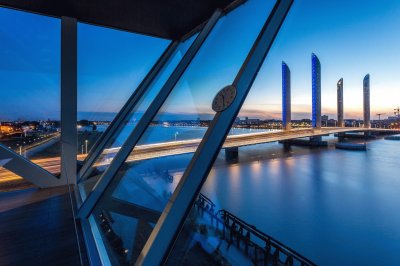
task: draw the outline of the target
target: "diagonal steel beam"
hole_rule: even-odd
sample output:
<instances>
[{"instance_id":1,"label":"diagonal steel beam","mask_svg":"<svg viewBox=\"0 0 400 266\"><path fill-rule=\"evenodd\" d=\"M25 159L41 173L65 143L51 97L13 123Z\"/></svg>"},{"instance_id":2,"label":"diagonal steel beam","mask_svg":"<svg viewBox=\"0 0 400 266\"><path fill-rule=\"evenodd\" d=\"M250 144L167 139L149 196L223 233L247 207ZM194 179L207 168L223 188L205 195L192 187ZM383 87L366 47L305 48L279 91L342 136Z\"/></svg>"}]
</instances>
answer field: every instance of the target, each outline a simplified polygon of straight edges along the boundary
<instances>
[{"instance_id":1,"label":"diagonal steel beam","mask_svg":"<svg viewBox=\"0 0 400 266\"><path fill-rule=\"evenodd\" d=\"M62 180L53 175L49 172L8 148L0 144L0 167L2 167L29 181L35 185L41 188L51 187L63 185L66 183Z\"/></svg>"},{"instance_id":2,"label":"diagonal steel beam","mask_svg":"<svg viewBox=\"0 0 400 266\"><path fill-rule=\"evenodd\" d=\"M118 135L122 130L124 126L124 122L128 117L133 109L138 103L150 86L159 73L174 53L178 46L180 42L175 41L170 43L170 44L143 80L124 105L108 127L105 131L95 143L88 155L85 159L84 163L78 174L78 182L81 180L85 180L91 174L93 165L97 159L101 154L106 147L107 144L111 138Z\"/></svg>"},{"instance_id":3,"label":"diagonal steel beam","mask_svg":"<svg viewBox=\"0 0 400 266\"><path fill-rule=\"evenodd\" d=\"M201 32L199 34L182 59L151 104L135 128L131 133L115 157L111 164L102 175L82 205L78 212L78 218L86 218L90 213L111 181L136 145L160 109L170 93L197 53L222 14L222 10L216 10Z\"/></svg>"},{"instance_id":4,"label":"diagonal steel beam","mask_svg":"<svg viewBox=\"0 0 400 266\"><path fill-rule=\"evenodd\" d=\"M171 249L186 218L207 176L240 109L275 38L292 4L293 0L278 0L270 14L259 35L235 79L232 85L236 87L236 97L232 104L225 110L216 114L202 141L178 185L168 203L144 247L135 265L161 265L166 259L168 253Z\"/></svg>"}]
</instances>

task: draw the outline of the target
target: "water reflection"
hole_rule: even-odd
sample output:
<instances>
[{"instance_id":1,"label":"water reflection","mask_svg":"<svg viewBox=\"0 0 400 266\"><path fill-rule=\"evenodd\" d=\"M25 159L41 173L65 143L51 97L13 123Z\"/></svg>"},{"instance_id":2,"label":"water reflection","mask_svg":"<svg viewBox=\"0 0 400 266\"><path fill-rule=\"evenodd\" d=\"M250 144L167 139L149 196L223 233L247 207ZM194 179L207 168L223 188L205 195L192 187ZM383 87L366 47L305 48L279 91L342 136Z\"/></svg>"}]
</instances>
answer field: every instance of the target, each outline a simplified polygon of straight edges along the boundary
<instances>
[{"instance_id":1,"label":"water reflection","mask_svg":"<svg viewBox=\"0 0 400 266\"><path fill-rule=\"evenodd\" d=\"M398 175L398 159L400 155L400 143L381 140L375 140L368 143L368 152L356 152L328 149L293 148L293 154L287 154L279 144L274 143L239 149L240 164L232 166L216 166L202 189L202 193L210 197L218 206L234 213L318 263L322 265L395 265L400 257L397 253L400 249L400 214L398 204L400 200L400 175ZM280 158L271 159L271 154L278 154ZM259 160L251 163L250 156ZM218 162L222 165L222 159Z\"/></svg>"}]
</instances>

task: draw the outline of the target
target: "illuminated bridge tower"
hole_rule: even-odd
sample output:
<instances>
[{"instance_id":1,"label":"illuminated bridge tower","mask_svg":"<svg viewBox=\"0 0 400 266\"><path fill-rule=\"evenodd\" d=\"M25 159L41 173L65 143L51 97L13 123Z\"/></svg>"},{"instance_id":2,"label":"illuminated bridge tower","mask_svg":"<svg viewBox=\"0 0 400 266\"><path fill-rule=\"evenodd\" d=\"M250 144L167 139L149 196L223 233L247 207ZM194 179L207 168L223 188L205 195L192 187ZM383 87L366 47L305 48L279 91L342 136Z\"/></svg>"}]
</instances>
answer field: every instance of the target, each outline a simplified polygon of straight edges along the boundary
<instances>
[{"instance_id":1,"label":"illuminated bridge tower","mask_svg":"<svg viewBox=\"0 0 400 266\"><path fill-rule=\"evenodd\" d=\"M322 128L321 127L321 65L319 60L317 56L313 53L312 56L312 127L318 129Z\"/></svg>"},{"instance_id":2,"label":"illuminated bridge tower","mask_svg":"<svg viewBox=\"0 0 400 266\"><path fill-rule=\"evenodd\" d=\"M337 126L340 127L344 127L344 121L343 102L343 78L342 78L338 81L337 86L337 116L338 122Z\"/></svg>"},{"instance_id":3,"label":"illuminated bridge tower","mask_svg":"<svg viewBox=\"0 0 400 266\"><path fill-rule=\"evenodd\" d=\"M370 75L368 74L364 77L363 84L363 104L364 124L364 128L369 128L371 127L370 120Z\"/></svg>"},{"instance_id":4,"label":"illuminated bridge tower","mask_svg":"<svg viewBox=\"0 0 400 266\"><path fill-rule=\"evenodd\" d=\"M290 74L290 70L286 63L282 61L282 126L284 130L290 130L291 128L291 85Z\"/></svg>"}]
</instances>

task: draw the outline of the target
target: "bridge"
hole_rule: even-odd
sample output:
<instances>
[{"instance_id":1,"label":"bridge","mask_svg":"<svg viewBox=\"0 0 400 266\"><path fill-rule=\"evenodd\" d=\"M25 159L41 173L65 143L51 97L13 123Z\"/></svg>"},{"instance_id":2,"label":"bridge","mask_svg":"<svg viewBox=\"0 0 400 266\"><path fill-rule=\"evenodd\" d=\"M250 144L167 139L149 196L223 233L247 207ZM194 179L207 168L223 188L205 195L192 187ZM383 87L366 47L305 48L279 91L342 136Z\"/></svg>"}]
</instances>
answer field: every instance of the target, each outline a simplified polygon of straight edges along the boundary
<instances>
[{"instance_id":1,"label":"bridge","mask_svg":"<svg viewBox=\"0 0 400 266\"><path fill-rule=\"evenodd\" d=\"M368 73L363 80L363 128L349 127L344 127L343 92L343 79L340 79L337 84L337 107L338 127L322 127L321 119L321 65L317 56L313 53L311 57L312 69L312 128L294 129L291 126L291 86L290 69L286 63L282 61L282 126L283 130L279 131L261 132L228 136L223 146L225 150L227 160L238 158L238 147L278 141L286 141L296 139L309 137L316 143L321 140L321 136L330 134L356 132L390 132L395 134L400 133L400 130L371 128L370 115L370 77ZM161 143L141 145L137 145L125 161L130 162L174 155L178 155L195 152L202 139L192 139L190 140L174 141ZM56 174L60 174L60 157L55 157L36 160L32 160L32 162L42 167L51 173ZM92 165L95 167L109 164L120 149L120 146L115 148L105 149L101 152L102 159ZM4 169L0 169L0 183L20 179L18 176L9 171ZM87 155L78 155L78 160L84 160ZM7 168L7 164L3 167Z\"/></svg>"},{"instance_id":2,"label":"bridge","mask_svg":"<svg viewBox=\"0 0 400 266\"><path fill-rule=\"evenodd\" d=\"M352 127L325 127L320 129L306 128L275 131L260 132L234 135L229 135L223 145L223 149L237 148L239 147L294 139L310 137L317 137L330 134L343 133L369 132L373 133L400 134L400 129L392 129L370 128L369 129ZM202 139L191 139L189 140L175 141L151 144L139 145L135 148L126 161L131 162L168 156L185 154L195 152ZM32 162L42 167L51 173L56 174L60 174L60 157L52 157L48 158L31 160ZM0 183L16 181L20 179L20 177L5 169L0 169ZM96 163L95 166L108 165L121 147L104 150L103 155L107 158L101 162ZM78 160L83 160L87 154L77 155Z\"/></svg>"}]
</instances>

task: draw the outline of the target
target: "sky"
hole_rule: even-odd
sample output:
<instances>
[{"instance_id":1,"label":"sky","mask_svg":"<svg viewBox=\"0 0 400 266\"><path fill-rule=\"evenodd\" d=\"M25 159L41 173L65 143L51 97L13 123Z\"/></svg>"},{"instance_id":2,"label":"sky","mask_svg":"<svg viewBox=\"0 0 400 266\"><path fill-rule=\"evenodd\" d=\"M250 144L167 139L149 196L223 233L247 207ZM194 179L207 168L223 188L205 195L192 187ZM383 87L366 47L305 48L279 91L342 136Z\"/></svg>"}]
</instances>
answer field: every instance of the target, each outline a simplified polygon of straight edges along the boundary
<instances>
[{"instance_id":1,"label":"sky","mask_svg":"<svg viewBox=\"0 0 400 266\"><path fill-rule=\"evenodd\" d=\"M393 116L393 109L400 105L400 89L397 79L400 69L400 54L397 49L400 45L400 0L364 1L358 0L344 1L295 0L293 5L263 65L239 115L264 119L279 119L281 115L281 64L284 60L291 69L292 93L292 119L311 118L311 53L315 53L321 61L322 77L322 113L336 119L336 83L342 77L344 81L344 104L345 118L362 118L362 79L368 72L371 77L371 118L376 119L376 113L386 113L382 117ZM60 20L0 7L0 120L17 120L60 119ZM111 120L169 44L169 40L162 39L79 23L78 30L78 119L100 119ZM157 119L180 118L197 119L210 119L213 115L211 108L212 99L219 90L232 82L275 1L257 0L250 1L221 18L161 109ZM168 77L165 73L156 83L138 111L143 111ZM171 72L188 47L188 43L182 45L168 67Z\"/></svg>"}]
</instances>

